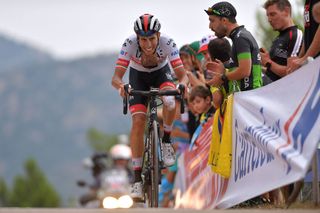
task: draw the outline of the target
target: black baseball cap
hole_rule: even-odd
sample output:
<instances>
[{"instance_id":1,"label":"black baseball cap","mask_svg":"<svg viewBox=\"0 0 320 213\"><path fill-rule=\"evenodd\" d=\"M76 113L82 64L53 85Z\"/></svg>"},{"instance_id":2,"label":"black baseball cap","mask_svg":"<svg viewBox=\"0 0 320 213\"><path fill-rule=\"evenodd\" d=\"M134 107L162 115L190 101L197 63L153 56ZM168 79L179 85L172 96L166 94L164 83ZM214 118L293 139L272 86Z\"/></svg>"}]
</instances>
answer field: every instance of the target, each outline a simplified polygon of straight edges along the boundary
<instances>
[{"instance_id":1,"label":"black baseball cap","mask_svg":"<svg viewBox=\"0 0 320 213\"><path fill-rule=\"evenodd\" d=\"M233 17L235 18L237 14L237 12L233 5L231 3L224 1L223 2L219 2L213 5L213 6L208 8L208 10L203 10L209 15L214 15L222 17L228 17L226 18Z\"/></svg>"}]
</instances>

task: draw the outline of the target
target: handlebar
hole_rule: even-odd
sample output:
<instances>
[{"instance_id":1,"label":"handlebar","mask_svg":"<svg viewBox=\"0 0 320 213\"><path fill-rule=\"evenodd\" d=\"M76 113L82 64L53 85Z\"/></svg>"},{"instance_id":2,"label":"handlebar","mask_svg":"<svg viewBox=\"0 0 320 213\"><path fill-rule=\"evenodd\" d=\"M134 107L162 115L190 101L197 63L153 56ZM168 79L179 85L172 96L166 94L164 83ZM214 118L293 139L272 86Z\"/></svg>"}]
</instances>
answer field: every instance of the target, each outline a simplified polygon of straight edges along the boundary
<instances>
[{"instance_id":1,"label":"handlebar","mask_svg":"<svg viewBox=\"0 0 320 213\"><path fill-rule=\"evenodd\" d=\"M128 102L128 95L134 96L137 95L141 95L149 97L156 96L175 96L177 95L181 97L181 101L180 110L181 113L184 113L184 93L185 89L184 85L179 84L178 87L178 89L165 90L161 90L158 88L152 88L148 91L138 90L131 89L131 87L129 84L125 84L124 87L125 92L126 94L124 98L123 99L123 114L127 114Z\"/></svg>"}]
</instances>

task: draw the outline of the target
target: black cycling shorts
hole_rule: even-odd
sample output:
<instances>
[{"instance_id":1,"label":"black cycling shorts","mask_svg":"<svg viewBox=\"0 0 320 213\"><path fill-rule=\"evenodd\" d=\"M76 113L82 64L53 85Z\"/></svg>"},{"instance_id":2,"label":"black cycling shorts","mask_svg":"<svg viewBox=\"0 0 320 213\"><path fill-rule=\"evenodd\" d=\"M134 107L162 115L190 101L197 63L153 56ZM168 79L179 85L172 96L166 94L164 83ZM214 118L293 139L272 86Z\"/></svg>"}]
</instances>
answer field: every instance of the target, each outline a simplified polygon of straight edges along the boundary
<instances>
[{"instance_id":1,"label":"black cycling shorts","mask_svg":"<svg viewBox=\"0 0 320 213\"><path fill-rule=\"evenodd\" d=\"M165 87L175 88L175 84L173 82L173 77L172 77L170 68L168 64L166 64L166 65L158 70L151 72L147 72L139 71L131 67L130 66L129 77L129 83L133 89L138 90L148 91L152 87L161 89ZM140 112L144 112L144 114L147 110L147 97L139 95L136 95L129 98L130 113L134 113L138 111Z\"/></svg>"}]
</instances>

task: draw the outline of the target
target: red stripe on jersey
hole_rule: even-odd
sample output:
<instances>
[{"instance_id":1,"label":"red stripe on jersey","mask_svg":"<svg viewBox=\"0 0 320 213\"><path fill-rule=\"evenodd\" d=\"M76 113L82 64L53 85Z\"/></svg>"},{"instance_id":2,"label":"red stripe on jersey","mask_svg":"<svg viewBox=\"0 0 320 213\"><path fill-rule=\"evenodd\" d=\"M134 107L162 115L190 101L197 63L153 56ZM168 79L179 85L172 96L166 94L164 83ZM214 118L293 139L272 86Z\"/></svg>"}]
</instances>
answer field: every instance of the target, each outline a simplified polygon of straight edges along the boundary
<instances>
[{"instance_id":1,"label":"red stripe on jersey","mask_svg":"<svg viewBox=\"0 0 320 213\"><path fill-rule=\"evenodd\" d=\"M131 113L131 114L137 112L142 112L146 113L147 111L147 109L145 105L141 104L137 104L130 106L129 109Z\"/></svg>"},{"instance_id":2,"label":"red stripe on jersey","mask_svg":"<svg viewBox=\"0 0 320 213\"><path fill-rule=\"evenodd\" d=\"M177 59L176 59L170 62L173 69L175 69L177 67L182 65L183 64L180 58L179 58Z\"/></svg>"},{"instance_id":3,"label":"red stripe on jersey","mask_svg":"<svg viewBox=\"0 0 320 213\"><path fill-rule=\"evenodd\" d=\"M115 66L116 69L121 71L126 72L127 68L122 66L116 65L118 66Z\"/></svg>"},{"instance_id":4,"label":"red stripe on jersey","mask_svg":"<svg viewBox=\"0 0 320 213\"><path fill-rule=\"evenodd\" d=\"M141 61L138 60L140 59L137 59L133 57L132 56L131 60L140 65L141 65Z\"/></svg>"},{"instance_id":5,"label":"red stripe on jersey","mask_svg":"<svg viewBox=\"0 0 320 213\"><path fill-rule=\"evenodd\" d=\"M130 61L122 59L118 59L116 63L117 65L127 67L129 66Z\"/></svg>"},{"instance_id":6,"label":"red stripe on jersey","mask_svg":"<svg viewBox=\"0 0 320 213\"><path fill-rule=\"evenodd\" d=\"M289 35L289 39L288 50L292 51L293 49L292 45L294 45L290 42L292 42L293 36L293 32L294 31L290 30Z\"/></svg>"},{"instance_id":7,"label":"red stripe on jersey","mask_svg":"<svg viewBox=\"0 0 320 213\"><path fill-rule=\"evenodd\" d=\"M165 82L160 85L160 89L165 88L165 87L168 88L173 88L174 89L175 88L175 84L171 82Z\"/></svg>"}]
</instances>

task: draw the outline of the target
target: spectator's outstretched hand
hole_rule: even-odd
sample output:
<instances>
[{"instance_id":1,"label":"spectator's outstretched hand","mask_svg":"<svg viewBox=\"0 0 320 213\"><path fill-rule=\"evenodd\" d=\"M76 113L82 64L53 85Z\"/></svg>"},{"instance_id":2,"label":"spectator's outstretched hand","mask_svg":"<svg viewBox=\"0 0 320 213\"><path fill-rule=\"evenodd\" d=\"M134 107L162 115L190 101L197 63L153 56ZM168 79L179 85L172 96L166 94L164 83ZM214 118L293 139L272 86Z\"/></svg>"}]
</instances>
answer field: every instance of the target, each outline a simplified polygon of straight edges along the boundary
<instances>
[{"instance_id":1,"label":"spectator's outstretched hand","mask_svg":"<svg viewBox=\"0 0 320 213\"><path fill-rule=\"evenodd\" d=\"M287 63L287 71L286 69L287 74L289 74L299 68L304 64L305 60L304 58L293 57L289 57L291 58L288 58Z\"/></svg>"},{"instance_id":2,"label":"spectator's outstretched hand","mask_svg":"<svg viewBox=\"0 0 320 213\"><path fill-rule=\"evenodd\" d=\"M206 83L213 86L219 86L224 82L221 80L221 76L225 73L225 69L223 63L219 60L214 60L216 61L208 62L207 65L207 73L211 78L209 81L208 79Z\"/></svg>"},{"instance_id":3,"label":"spectator's outstretched hand","mask_svg":"<svg viewBox=\"0 0 320 213\"><path fill-rule=\"evenodd\" d=\"M197 71L197 75L199 76L199 80L205 84L205 80L206 82L205 78L204 73L199 71Z\"/></svg>"},{"instance_id":4,"label":"spectator's outstretched hand","mask_svg":"<svg viewBox=\"0 0 320 213\"><path fill-rule=\"evenodd\" d=\"M193 87L199 85L204 85L205 83L205 81L203 81L197 78L191 71L188 71L186 72L189 79L190 85L191 83L191 87ZM199 71L196 72L200 75L199 76L203 75L202 73L201 75Z\"/></svg>"},{"instance_id":5,"label":"spectator's outstretched hand","mask_svg":"<svg viewBox=\"0 0 320 213\"><path fill-rule=\"evenodd\" d=\"M207 66L207 70L209 70L222 74L226 71L225 70L223 63L220 60L216 59L216 60L209 62L208 62L206 66Z\"/></svg>"}]
</instances>

